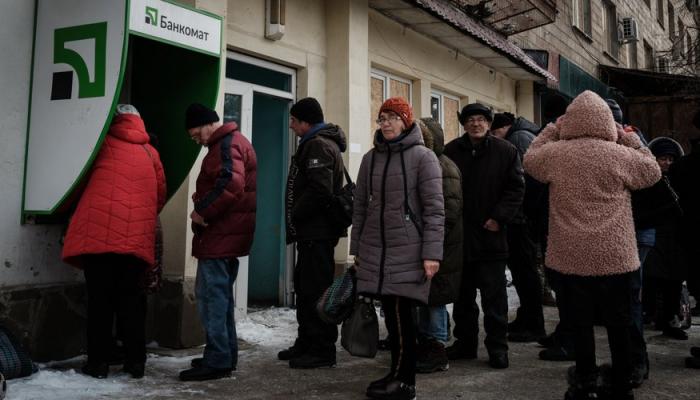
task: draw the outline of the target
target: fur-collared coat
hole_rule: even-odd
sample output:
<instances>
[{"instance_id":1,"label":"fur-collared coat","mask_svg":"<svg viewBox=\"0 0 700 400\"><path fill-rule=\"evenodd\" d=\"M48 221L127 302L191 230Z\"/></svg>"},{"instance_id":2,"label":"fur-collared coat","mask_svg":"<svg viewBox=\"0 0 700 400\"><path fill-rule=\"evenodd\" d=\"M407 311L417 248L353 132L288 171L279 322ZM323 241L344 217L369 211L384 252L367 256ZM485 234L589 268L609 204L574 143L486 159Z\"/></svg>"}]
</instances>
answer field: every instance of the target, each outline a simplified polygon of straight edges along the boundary
<instances>
[{"instance_id":1,"label":"fur-collared coat","mask_svg":"<svg viewBox=\"0 0 700 400\"><path fill-rule=\"evenodd\" d=\"M647 148L643 147L637 135L618 132L609 107L598 95L590 91L585 91L574 100L557 123L548 125L533 142L524 158L524 169L536 179L549 185L550 194L549 235L546 262L547 266L562 273L580 276L601 276L625 273L636 270L639 266L630 198L630 191L649 187L660 179L661 172L655 158Z\"/></svg>"}]
</instances>

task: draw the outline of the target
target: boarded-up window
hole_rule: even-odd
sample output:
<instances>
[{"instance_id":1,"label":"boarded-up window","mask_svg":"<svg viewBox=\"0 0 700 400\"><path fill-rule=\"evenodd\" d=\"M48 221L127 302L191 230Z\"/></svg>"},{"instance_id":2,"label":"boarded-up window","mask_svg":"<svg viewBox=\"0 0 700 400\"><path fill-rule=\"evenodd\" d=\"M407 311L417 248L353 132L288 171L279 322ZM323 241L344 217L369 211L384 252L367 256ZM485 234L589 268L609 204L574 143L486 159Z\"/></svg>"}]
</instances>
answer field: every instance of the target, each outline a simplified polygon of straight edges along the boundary
<instances>
[{"instance_id":1,"label":"boarded-up window","mask_svg":"<svg viewBox=\"0 0 700 400\"><path fill-rule=\"evenodd\" d=\"M375 120L377 119L379 109L384 100L385 93L385 89L384 80L371 76L371 103L370 124L371 130L376 129L376 124Z\"/></svg>"},{"instance_id":2,"label":"boarded-up window","mask_svg":"<svg viewBox=\"0 0 700 400\"><path fill-rule=\"evenodd\" d=\"M431 94L431 116L440 123L443 129L446 143L458 137L462 131L458 121L457 115L459 111L459 99L441 92L433 91Z\"/></svg>"},{"instance_id":3,"label":"boarded-up window","mask_svg":"<svg viewBox=\"0 0 700 400\"><path fill-rule=\"evenodd\" d=\"M383 71L373 69L371 75L371 112L370 117L372 133L377 129L376 121L381 105L387 98L394 97L402 97L411 103L411 95L412 85L410 81Z\"/></svg>"},{"instance_id":4,"label":"boarded-up window","mask_svg":"<svg viewBox=\"0 0 700 400\"><path fill-rule=\"evenodd\" d=\"M448 97L444 97L444 105L443 126L445 133L445 143L457 138L460 134L460 129L459 122L457 116L459 112L459 100Z\"/></svg>"}]
</instances>

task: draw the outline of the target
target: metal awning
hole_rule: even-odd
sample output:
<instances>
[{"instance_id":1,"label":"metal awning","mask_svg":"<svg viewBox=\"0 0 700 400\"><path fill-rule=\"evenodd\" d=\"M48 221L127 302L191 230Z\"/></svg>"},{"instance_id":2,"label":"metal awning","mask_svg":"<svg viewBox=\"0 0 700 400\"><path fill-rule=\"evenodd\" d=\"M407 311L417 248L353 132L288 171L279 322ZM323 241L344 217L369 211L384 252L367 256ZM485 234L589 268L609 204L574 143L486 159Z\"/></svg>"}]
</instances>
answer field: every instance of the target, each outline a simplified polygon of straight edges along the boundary
<instances>
[{"instance_id":1,"label":"metal awning","mask_svg":"<svg viewBox=\"0 0 700 400\"><path fill-rule=\"evenodd\" d=\"M528 80L532 81L545 79L556 81L554 76L539 66L518 47L508 41L506 37L473 19L448 1L432 0L369 0L369 7L413 30L433 39L446 46L516 80Z\"/></svg>"},{"instance_id":2,"label":"metal awning","mask_svg":"<svg viewBox=\"0 0 700 400\"><path fill-rule=\"evenodd\" d=\"M508 36L539 27L554 22L557 14L556 0L451 0L456 5L477 19L484 22L497 31Z\"/></svg>"}]
</instances>

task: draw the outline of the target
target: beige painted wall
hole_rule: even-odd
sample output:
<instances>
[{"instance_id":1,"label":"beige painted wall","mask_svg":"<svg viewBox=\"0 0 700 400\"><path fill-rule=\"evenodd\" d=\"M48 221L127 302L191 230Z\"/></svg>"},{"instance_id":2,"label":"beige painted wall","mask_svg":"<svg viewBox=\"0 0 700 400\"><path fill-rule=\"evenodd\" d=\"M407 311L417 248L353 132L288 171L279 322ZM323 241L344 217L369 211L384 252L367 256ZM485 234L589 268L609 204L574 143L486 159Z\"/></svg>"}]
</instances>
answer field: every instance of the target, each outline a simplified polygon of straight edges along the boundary
<instances>
[{"instance_id":1,"label":"beige painted wall","mask_svg":"<svg viewBox=\"0 0 700 400\"><path fill-rule=\"evenodd\" d=\"M384 70L415 81L420 81L419 90L423 91L425 85L462 98L462 102L484 101L499 109L512 112L517 111L515 81L508 77L461 54L457 56L454 51L414 31L408 29L375 11L369 11L369 46L370 60L373 68ZM415 96L413 102L420 116L430 116L429 109L422 102L419 108ZM414 81L414 93L417 88Z\"/></svg>"}]
</instances>

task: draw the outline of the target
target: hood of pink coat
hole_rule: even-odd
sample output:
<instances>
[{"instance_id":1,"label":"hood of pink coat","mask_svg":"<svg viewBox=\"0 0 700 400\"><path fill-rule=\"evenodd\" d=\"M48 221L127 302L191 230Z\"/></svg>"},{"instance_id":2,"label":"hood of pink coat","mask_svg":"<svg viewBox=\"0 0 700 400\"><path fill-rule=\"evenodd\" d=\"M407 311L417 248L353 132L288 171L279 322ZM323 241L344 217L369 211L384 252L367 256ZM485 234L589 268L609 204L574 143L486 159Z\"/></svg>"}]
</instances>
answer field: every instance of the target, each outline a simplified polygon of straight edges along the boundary
<instances>
[{"instance_id":1,"label":"hood of pink coat","mask_svg":"<svg viewBox=\"0 0 700 400\"><path fill-rule=\"evenodd\" d=\"M608 105L600 96L593 92L587 90L576 97L568 107L565 114L557 121L560 139L568 140L580 138L595 138L613 142L617 141L618 136L617 129L612 114Z\"/></svg>"}]
</instances>

